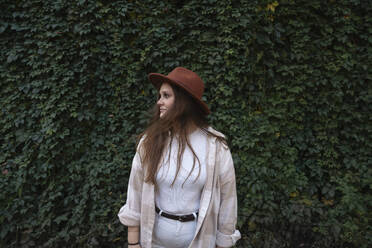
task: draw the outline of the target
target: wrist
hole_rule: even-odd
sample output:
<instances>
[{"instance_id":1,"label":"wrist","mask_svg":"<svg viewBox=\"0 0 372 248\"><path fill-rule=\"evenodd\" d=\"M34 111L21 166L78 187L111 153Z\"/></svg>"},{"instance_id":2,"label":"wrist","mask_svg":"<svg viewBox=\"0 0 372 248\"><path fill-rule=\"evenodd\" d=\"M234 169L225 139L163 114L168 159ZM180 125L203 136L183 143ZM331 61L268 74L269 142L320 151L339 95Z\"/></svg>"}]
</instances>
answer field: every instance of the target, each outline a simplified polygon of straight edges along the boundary
<instances>
[{"instance_id":1,"label":"wrist","mask_svg":"<svg viewBox=\"0 0 372 248\"><path fill-rule=\"evenodd\" d=\"M127 241L128 245L132 245L132 246L140 244L139 243L139 234L137 233L128 233Z\"/></svg>"},{"instance_id":2,"label":"wrist","mask_svg":"<svg viewBox=\"0 0 372 248\"><path fill-rule=\"evenodd\" d=\"M140 242L136 243L128 243L128 248L136 248L141 247L139 243Z\"/></svg>"},{"instance_id":3,"label":"wrist","mask_svg":"<svg viewBox=\"0 0 372 248\"><path fill-rule=\"evenodd\" d=\"M141 248L140 244L134 245L129 245L128 243L128 248Z\"/></svg>"}]
</instances>

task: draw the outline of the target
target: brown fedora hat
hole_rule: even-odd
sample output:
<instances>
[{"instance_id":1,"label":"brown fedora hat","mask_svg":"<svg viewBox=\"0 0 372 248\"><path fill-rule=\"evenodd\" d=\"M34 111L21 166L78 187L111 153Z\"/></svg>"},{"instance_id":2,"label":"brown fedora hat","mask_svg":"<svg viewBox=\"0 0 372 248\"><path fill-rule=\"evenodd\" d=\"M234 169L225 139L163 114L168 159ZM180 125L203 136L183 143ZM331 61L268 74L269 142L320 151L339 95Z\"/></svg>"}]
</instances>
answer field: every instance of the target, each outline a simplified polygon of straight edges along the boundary
<instances>
[{"instance_id":1,"label":"brown fedora hat","mask_svg":"<svg viewBox=\"0 0 372 248\"><path fill-rule=\"evenodd\" d=\"M150 82L159 90L162 84L166 82L180 87L190 94L199 104L207 116L210 112L208 106L201 100L204 90L204 84L201 78L194 72L185 68L181 67L176 67L166 76L162 74L156 73L150 73L148 76Z\"/></svg>"}]
</instances>

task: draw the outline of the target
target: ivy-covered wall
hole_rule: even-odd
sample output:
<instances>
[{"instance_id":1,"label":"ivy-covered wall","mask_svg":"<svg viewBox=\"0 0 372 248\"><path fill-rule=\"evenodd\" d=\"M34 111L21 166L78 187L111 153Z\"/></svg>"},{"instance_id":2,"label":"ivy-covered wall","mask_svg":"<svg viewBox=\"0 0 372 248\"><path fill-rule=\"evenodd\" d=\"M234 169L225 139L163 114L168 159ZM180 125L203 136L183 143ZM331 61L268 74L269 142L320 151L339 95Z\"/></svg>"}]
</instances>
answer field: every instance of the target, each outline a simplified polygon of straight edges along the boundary
<instances>
[{"instance_id":1,"label":"ivy-covered wall","mask_svg":"<svg viewBox=\"0 0 372 248\"><path fill-rule=\"evenodd\" d=\"M251 0L243 1L213 0L124 1L92 0L67 1L63 0L3 0L0 4L0 238L0 247L120 247L126 244L126 229L119 222L116 214L125 201L129 172L135 149L135 135L142 131L147 121L147 111L156 100L156 93L146 79L149 72L169 73L175 66L184 66L197 72L206 83L205 99L212 110L211 125L228 136L236 168L239 203L239 228L243 236L236 247L372 247L372 89L371 84L372 62L372 3L368 0Z\"/></svg>"}]
</instances>

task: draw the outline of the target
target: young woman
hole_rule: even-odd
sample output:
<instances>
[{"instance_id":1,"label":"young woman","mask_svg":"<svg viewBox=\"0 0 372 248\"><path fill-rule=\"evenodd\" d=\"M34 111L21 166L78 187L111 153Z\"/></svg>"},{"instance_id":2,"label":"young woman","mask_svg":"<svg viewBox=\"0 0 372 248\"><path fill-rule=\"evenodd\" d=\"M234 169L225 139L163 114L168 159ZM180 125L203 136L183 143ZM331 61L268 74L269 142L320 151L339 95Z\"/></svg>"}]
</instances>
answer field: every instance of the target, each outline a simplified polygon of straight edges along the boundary
<instances>
[{"instance_id":1,"label":"young woman","mask_svg":"<svg viewBox=\"0 0 372 248\"><path fill-rule=\"evenodd\" d=\"M203 248L232 247L240 237L239 231L235 229L237 214L237 201L234 166L230 152L223 135L209 126L206 117L210 112L206 104L201 100L204 89L204 83L197 74L185 68L177 67L166 76L158 73L149 73L149 80L159 91L158 101L154 108L154 114L147 128L140 137L133 163L129 180L126 204L120 210L118 215L122 224L128 226L128 248L183 248L192 247Z\"/></svg>"}]
</instances>

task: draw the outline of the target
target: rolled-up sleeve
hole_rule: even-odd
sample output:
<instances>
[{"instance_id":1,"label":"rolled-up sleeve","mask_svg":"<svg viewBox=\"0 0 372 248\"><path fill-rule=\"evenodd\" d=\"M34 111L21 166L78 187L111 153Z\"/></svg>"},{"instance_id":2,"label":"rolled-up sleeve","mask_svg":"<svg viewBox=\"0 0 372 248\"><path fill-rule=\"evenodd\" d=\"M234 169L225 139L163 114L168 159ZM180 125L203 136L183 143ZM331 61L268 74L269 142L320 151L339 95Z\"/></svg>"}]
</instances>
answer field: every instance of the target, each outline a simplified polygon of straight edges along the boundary
<instances>
[{"instance_id":1,"label":"rolled-up sleeve","mask_svg":"<svg viewBox=\"0 0 372 248\"><path fill-rule=\"evenodd\" d=\"M219 175L221 195L220 194L221 199L219 212L218 217L218 222L216 240L216 245L223 247L230 247L234 245L241 237L240 231L236 230L237 212L237 197L236 188L235 171L232 158L230 151L226 145L222 145L221 149L222 151L220 154L220 163L219 167L220 171Z\"/></svg>"},{"instance_id":2,"label":"rolled-up sleeve","mask_svg":"<svg viewBox=\"0 0 372 248\"><path fill-rule=\"evenodd\" d=\"M144 178L143 167L142 169L139 152L138 149L133 159L128 185L127 194L127 199L125 205L121 207L121 208L118 214L119 219L121 223L127 226L139 226L140 224L142 189Z\"/></svg>"}]
</instances>

